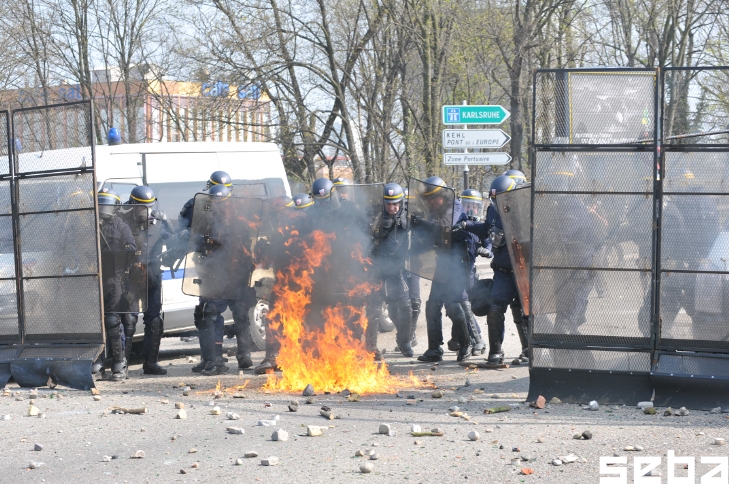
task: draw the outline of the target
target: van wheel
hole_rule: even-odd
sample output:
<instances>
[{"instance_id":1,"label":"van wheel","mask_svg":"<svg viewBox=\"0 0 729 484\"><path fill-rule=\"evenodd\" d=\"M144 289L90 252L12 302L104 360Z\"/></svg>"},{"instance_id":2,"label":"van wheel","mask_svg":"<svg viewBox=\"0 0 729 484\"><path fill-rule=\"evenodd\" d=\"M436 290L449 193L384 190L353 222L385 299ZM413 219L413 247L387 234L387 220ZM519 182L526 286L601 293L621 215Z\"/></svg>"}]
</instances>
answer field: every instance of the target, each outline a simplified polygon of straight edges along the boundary
<instances>
[{"instance_id":1,"label":"van wheel","mask_svg":"<svg viewBox=\"0 0 729 484\"><path fill-rule=\"evenodd\" d=\"M265 350L266 330L266 319L265 319L269 309L267 301L262 300L258 300L257 304L249 310L250 331L252 340L257 350L261 351Z\"/></svg>"}]
</instances>

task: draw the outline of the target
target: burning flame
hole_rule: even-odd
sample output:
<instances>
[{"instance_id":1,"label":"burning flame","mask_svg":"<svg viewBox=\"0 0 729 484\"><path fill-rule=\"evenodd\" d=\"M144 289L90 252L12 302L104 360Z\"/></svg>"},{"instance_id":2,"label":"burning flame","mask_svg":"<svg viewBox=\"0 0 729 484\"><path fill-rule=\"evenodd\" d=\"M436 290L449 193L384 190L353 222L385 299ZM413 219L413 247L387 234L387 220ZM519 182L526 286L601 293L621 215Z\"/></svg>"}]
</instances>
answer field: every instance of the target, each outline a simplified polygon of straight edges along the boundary
<instances>
[{"instance_id":1,"label":"burning flame","mask_svg":"<svg viewBox=\"0 0 729 484\"><path fill-rule=\"evenodd\" d=\"M271 390L301 391L310 383L319 392L329 391L336 392L346 389L360 394L373 393L394 393L400 387L422 386L417 378L411 375L405 379L391 375L384 364L375 364L374 355L366 350L362 337L368 324L364 308L340 304L323 309L324 328L307 327L304 323L314 284L313 276L315 269L322 267L332 252L331 242L336 236L317 230L304 240L297 240L298 246L303 250L299 256L293 257L290 264L278 272L273 290L277 301L268 313L269 323L280 336L281 348L276 362L284 374L279 378L271 374L264 388ZM363 291L371 292L374 288L361 282L355 288L360 296ZM363 264L371 262L357 254Z\"/></svg>"}]
</instances>

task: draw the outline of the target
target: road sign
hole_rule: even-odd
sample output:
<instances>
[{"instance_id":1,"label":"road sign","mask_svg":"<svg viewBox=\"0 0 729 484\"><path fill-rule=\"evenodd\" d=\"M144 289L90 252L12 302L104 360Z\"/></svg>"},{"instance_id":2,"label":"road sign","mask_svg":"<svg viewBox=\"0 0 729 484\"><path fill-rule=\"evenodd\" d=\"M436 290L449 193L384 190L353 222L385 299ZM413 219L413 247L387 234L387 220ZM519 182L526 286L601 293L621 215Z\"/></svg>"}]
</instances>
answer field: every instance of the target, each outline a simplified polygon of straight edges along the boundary
<instances>
[{"instance_id":1,"label":"road sign","mask_svg":"<svg viewBox=\"0 0 729 484\"><path fill-rule=\"evenodd\" d=\"M512 138L501 129L471 130L460 129L450 130L447 129L443 131L443 148L450 148L458 149L469 148L501 148Z\"/></svg>"},{"instance_id":2,"label":"road sign","mask_svg":"<svg viewBox=\"0 0 729 484\"><path fill-rule=\"evenodd\" d=\"M509 112L501 106L497 105L446 105L442 107L442 120L445 125L493 124L501 124L510 116Z\"/></svg>"},{"instance_id":3,"label":"road sign","mask_svg":"<svg viewBox=\"0 0 729 484\"><path fill-rule=\"evenodd\" d=\"M447 153L443 154L443 160L445 165L507 165L512 159L508 153L502 152L493 152L491 153Z\"/></svg>"}]
</instances>

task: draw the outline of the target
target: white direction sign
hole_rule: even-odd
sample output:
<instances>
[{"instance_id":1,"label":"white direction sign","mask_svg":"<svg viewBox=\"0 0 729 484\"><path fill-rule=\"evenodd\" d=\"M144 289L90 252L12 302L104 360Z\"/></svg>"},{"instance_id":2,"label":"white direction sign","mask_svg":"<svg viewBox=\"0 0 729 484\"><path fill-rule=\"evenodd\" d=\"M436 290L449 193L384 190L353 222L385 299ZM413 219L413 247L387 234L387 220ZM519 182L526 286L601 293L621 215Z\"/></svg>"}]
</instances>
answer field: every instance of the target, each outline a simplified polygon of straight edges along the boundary
<instances>
[{"instance_id":1,"label":"white direction sign","mask_svg":"<svg viewBox=\"0 0 729 484\"><path fill-rule=\"evenodd\" d=\"M488 153L447 153L443 154L443 160L445 165L505 165L509 164L512 158L508 153L502 152L492 152Z\"/></svg>"},{"instance_id":2,"label":"white direction sign","mask_svg":"<svg viewBox=\"0 0 729 484\"><path fill-rule=\"evenodd\" d=\"M510 136L500 129L469 130L445 129L443 132L443 147L455 149L472 148L500 148L510 141Z\"/></svg>"}]
</instances>

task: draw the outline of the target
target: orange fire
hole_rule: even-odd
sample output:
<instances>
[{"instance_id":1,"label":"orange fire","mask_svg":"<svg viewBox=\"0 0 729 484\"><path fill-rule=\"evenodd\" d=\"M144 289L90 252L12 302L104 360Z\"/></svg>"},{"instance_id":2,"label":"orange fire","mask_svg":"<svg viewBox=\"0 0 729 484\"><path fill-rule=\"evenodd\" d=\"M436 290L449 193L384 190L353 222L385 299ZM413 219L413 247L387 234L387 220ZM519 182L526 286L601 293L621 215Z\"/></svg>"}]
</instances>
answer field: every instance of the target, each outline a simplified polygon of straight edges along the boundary
<instances>
[{"instance_id":1,"label":"orange fire","mask_svg":"<svg viewBox=\"0 0 729 484\"><path fill-rule=\"evenodd\" d=\"M378 365L374 360L374 355L366 350L362 337L368 324L364 308L340 304L323 309L324 328L318 329L304 326L314 284L313 273L323 265L332 251L331 243L335 235L316 230L305 240L297 242L303 250L301 255L293 258L289 265L278 272L273 290L276 296L276 303L268 312L269 323L280 336L281 348L276 361L284 374L279 378L271 374L264 388L282 391L302 391L309 383L319 392L336 392L346 389L360 394L375 393L395 393L397 388L419 386L420 382L413 376L402 378L390 374L385 364ZM360 281L356 288L359 295L370 292L373 288ZM360 256L359 260L370 262Z\"/></svg>"}]
</instances>

